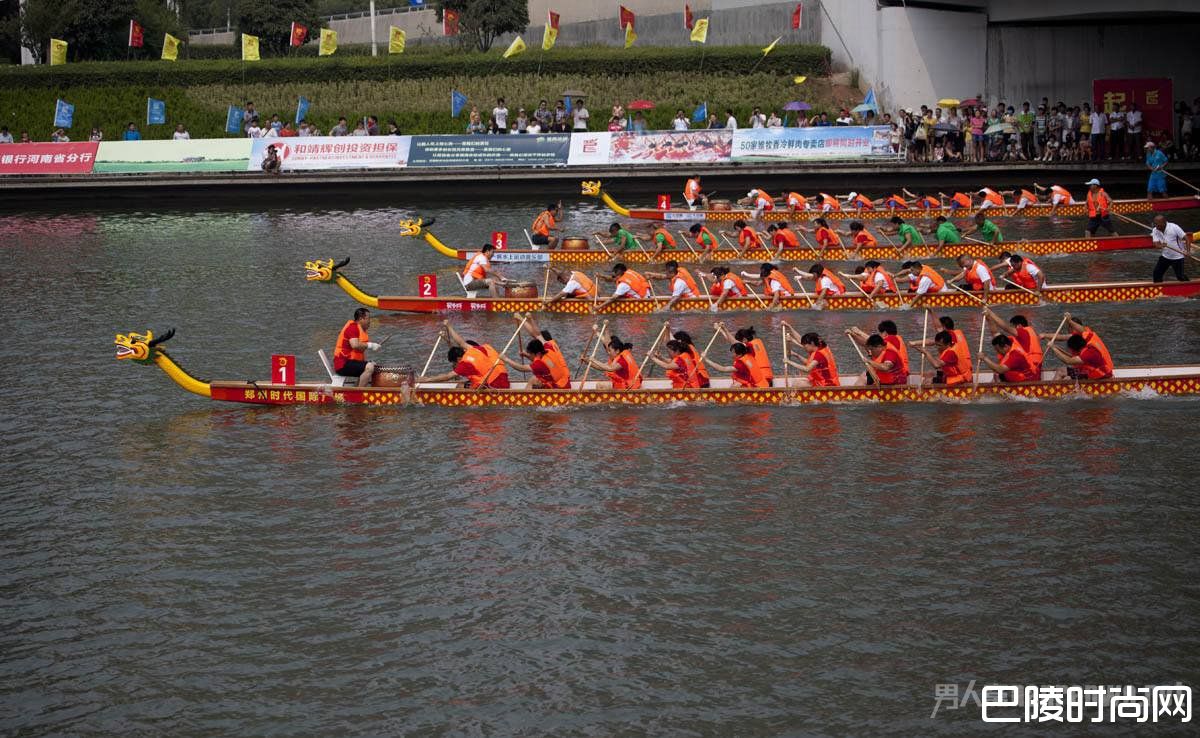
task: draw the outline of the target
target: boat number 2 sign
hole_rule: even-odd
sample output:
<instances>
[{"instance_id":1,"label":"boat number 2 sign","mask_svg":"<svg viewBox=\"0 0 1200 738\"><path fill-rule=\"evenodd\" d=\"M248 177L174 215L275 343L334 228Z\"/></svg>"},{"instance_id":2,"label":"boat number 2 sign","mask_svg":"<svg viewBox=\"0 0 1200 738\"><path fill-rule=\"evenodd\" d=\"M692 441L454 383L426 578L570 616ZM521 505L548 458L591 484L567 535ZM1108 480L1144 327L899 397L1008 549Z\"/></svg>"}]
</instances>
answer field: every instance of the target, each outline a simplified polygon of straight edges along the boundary
<instances>
[{"instance_id":1,"label":"boat number 2 sign","mask_svg":"<svg viewBox=\"0 0 1200 738\"><path fill-rule=\"evenodd\" d=\"M438 297L437 282L437 278L436 274L423 274L418 276L418 296L425 298Z\"/></svg>"},{"instance_id":2,"label":"boat number 2 sign","mask_svg":"<svg viewBox=\"0 0 1200 738\"><path fill-rule=\"evenodd\" d=\"M296 383L295 355L273 355L271 359L272 365L272 383L276 384L292 386Z\"/></svg>"}]
</instances>

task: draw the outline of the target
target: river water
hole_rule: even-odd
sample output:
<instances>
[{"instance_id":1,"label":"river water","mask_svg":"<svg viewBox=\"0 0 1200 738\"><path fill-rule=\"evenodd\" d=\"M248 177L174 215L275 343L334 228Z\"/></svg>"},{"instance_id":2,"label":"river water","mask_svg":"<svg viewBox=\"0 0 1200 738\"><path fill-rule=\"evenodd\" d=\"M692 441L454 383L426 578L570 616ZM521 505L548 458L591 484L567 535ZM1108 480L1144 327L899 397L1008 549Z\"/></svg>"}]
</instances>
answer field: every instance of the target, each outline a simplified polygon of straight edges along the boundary
<instances>
[{"instance_id":1,"label":"river water","mask_svg":"<svg viewBox=\"0 0 1200 738\"><path fill-rule=\"evenodd\" d=\"M302 378L322 376L314 351L328 347L356 305L336 287L304 283L305 259L352 257L347 272L368 292L412 293L418 273L435 271L450 285L452 265L418 241L396 237L396 219L418 213L439 218L435 232L452 245L480 243L495 229L519 236L538 203L512 199L439 210L433 203L379 198L358 206L311 201L280 209L161 209L133 199L65 212L0 215L4 278L3 490L0 512L0 732L17 734L322 735L595 735L962 734L980 729L978 706L933 712L937 684L1200 684L1200 591L1197 587L1200 511L1193 461L1198 401L1150 398L885 407L594 409L563 412L258 408L218 404L181 392L158 369L113 360L115 332L176 329L172 355L202 378L266 379L271 353L296 354ZM1081 307L1120 363L1200 363L1200 301ZM1154 253L1039 259L1055 282L1147 277ZM432 343L437 320L410 316L378 320L385 362L421 365ZM847 325L872 326L882 314L792 314L795 326L835 336ZM456 319L464 334L503 344L512 320L477 315ZM589 233L612 221L595 203L567 200L569 229ZM545 320L570 355L583 347L587 321ZM1009 224L1014 235L1077 235L1079 221ZM651 317L622 321L616 329L643 350L660 325ZM706 340L712 317L698 314L675 322ZM780 316L733 318L775 337ZM1039 327L1052 332L1060 313L1047 306L1029 312ZM895 314L906 337L920 336L921 313ZM978 314L956 312L968 336L979 331ZM853 350L835 341L840 364L856 366Z\"/></svg>"}]
</instances>

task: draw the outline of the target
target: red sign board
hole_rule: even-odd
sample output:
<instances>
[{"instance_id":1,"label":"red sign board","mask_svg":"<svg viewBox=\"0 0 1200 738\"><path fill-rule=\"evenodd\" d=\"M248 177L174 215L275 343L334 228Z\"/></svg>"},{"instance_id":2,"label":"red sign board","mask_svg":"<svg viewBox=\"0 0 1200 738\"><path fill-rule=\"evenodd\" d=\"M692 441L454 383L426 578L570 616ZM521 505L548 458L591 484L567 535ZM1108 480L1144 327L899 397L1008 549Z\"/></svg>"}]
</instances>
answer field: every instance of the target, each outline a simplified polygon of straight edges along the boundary
<instances>
[{"instance_id":1,"label":"red sign board","mask_svg":"<svg viewBox=\"0 0 1200 738\"><path fill-rule=\"evenodd\" d=\"M11 144L0 146L0 175L33 174L91 174L96 157L98 143L94 142L71 143L37 143Z\"/></svg>"},{"instance_id":2,"label":"red sign board","mask_svg":"<svg viewBox=\"0 0 1200 738\"><path fill-rule=\"evenodd\" d=\"M291 386L296 384L296 363L294 355L273 355L271 360L272 366L272 383Z\"/></svg>"},{"instance_id":3,"label":"red sign board","mask_svg":"<svg viewBox=\"0 0 1200 738\"><path fill-rule=\"evenodd\" d=\"M505 250L508 244L507 232L502 231L492 232L491 239L492 245L498 250Z\"/></svg>"},{"instance_id":4,"label":"red sign board","mask_svg":"<svg viewBox=\"0 0 1200 738\"><path fill-rule=\"evenodd\" d=\"M659 194L657 200L657 208L660 210L671 210L671 198L669 194Z\"/></svg>"},{"instance_id":5,"label":"red sign board","mask_svg":"<svg viewBox=\"0 0 1200 738\"><path fill-rule=\"evenodd\" d=\"M437 278L436 274L423 274L418 276L418 296L423 297L438 297Z\"/></svg>"},{"instance_id":6,"label":"red sign board","mask_svg":"<svg viewBox=\"0 0 1200 738\"><path fill-rule=\"evenodd\" d=\"M1122 104L1137 105L1143 114L1143 134L1147 140L1160 140L1164 138L1173 138L1173 84L1170 78L1135 78L1131 79L1097 79L1093 81L1093 107L1106 113L1112 112Z\"/></svg>"}]
</instances>

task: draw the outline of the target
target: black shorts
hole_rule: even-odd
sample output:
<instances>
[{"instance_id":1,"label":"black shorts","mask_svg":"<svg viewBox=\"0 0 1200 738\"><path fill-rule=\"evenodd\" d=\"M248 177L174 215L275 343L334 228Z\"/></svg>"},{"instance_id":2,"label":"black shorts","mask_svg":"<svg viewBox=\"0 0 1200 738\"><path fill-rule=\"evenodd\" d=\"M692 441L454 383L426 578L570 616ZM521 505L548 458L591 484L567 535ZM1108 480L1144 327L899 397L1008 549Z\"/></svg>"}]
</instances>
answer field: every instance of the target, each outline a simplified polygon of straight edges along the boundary
<instances>
[{"instance_id":1,"label":"black shorts","mask_svg":"<svg viewBox=\"0 0 1200 738\"><path fill-rule=\"evenodd\" d=\"M548 245L549 239L547 235L539 234L532 234L531 239L532 243L536 245Z\"/></svg>"},{"instance_id":2,"label":"black shorts","mask_svg":"<svg viewBox=\"0 0 1200 738\"><path fill-rule=\"evenodd\" d=\"M1096 217L1090 217L1086 229L1090 233L1094 233L1102 226L1110 232L1115 232L1110 216Z\"/></svg>"},{"instance_id":3,"label":"black shorts","mask_svg":"<svg viewBox=\"0 0 1200 738\"><path fill-rule=\"evenodd\" d=\"M346 360L341 368L334 371L339 376L356 378L361 376L365 370L367 362L360 360Z\"/></svg>"}]
</instances>

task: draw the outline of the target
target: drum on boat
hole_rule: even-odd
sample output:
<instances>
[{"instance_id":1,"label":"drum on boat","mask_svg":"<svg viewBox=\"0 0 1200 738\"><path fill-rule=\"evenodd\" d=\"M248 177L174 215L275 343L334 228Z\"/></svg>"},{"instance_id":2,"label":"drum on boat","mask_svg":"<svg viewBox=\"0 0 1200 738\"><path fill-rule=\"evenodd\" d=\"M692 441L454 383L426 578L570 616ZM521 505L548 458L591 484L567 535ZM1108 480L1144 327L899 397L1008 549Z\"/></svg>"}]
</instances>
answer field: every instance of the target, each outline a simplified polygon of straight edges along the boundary
<instances>
[{"instance_id":1,"label":"drum on boat","mask_svg":"<svg viewBox=\"0 0 1200 738\"><path fill-rule=\"evenodd\" d=\"M371 385L375 387L391 387L410 386L414 384L415 374L411 367L405 366L401 367L376 367L373 372Z\"/></svg>"},{"instance_id":2,"label":"drum on boat","mask_svg":"<svg viewBox=\"0 0 1200 738\"><path fill-rule=\"evenodd\" d=\"M560 248L563 250L587 250L590 248L588 239L576 236L572 236L570 237L565 237L561 242Z\"/></svg>"},{"instance_id":3,"label":"drum on boat","mask_svg":"<svg viewBox=\"0 0 1200 738\"><path fill-rule=\"evenodd\" d=\"M504 284L504 296L510 298L538 298L538 289L536 284L532 282L512 282Z\"/></svg>"},{"instance_id":4,"label":"drum on boat","mask_svg":"<svg viewBox=\"0 0 1200 738\"><path fill-rule=\"evenodd\" d=\"M730 200L722 199L709 200L709 209L715 211L728 211L732 210L732 203Z\"/></svg>"}]
</instances>

